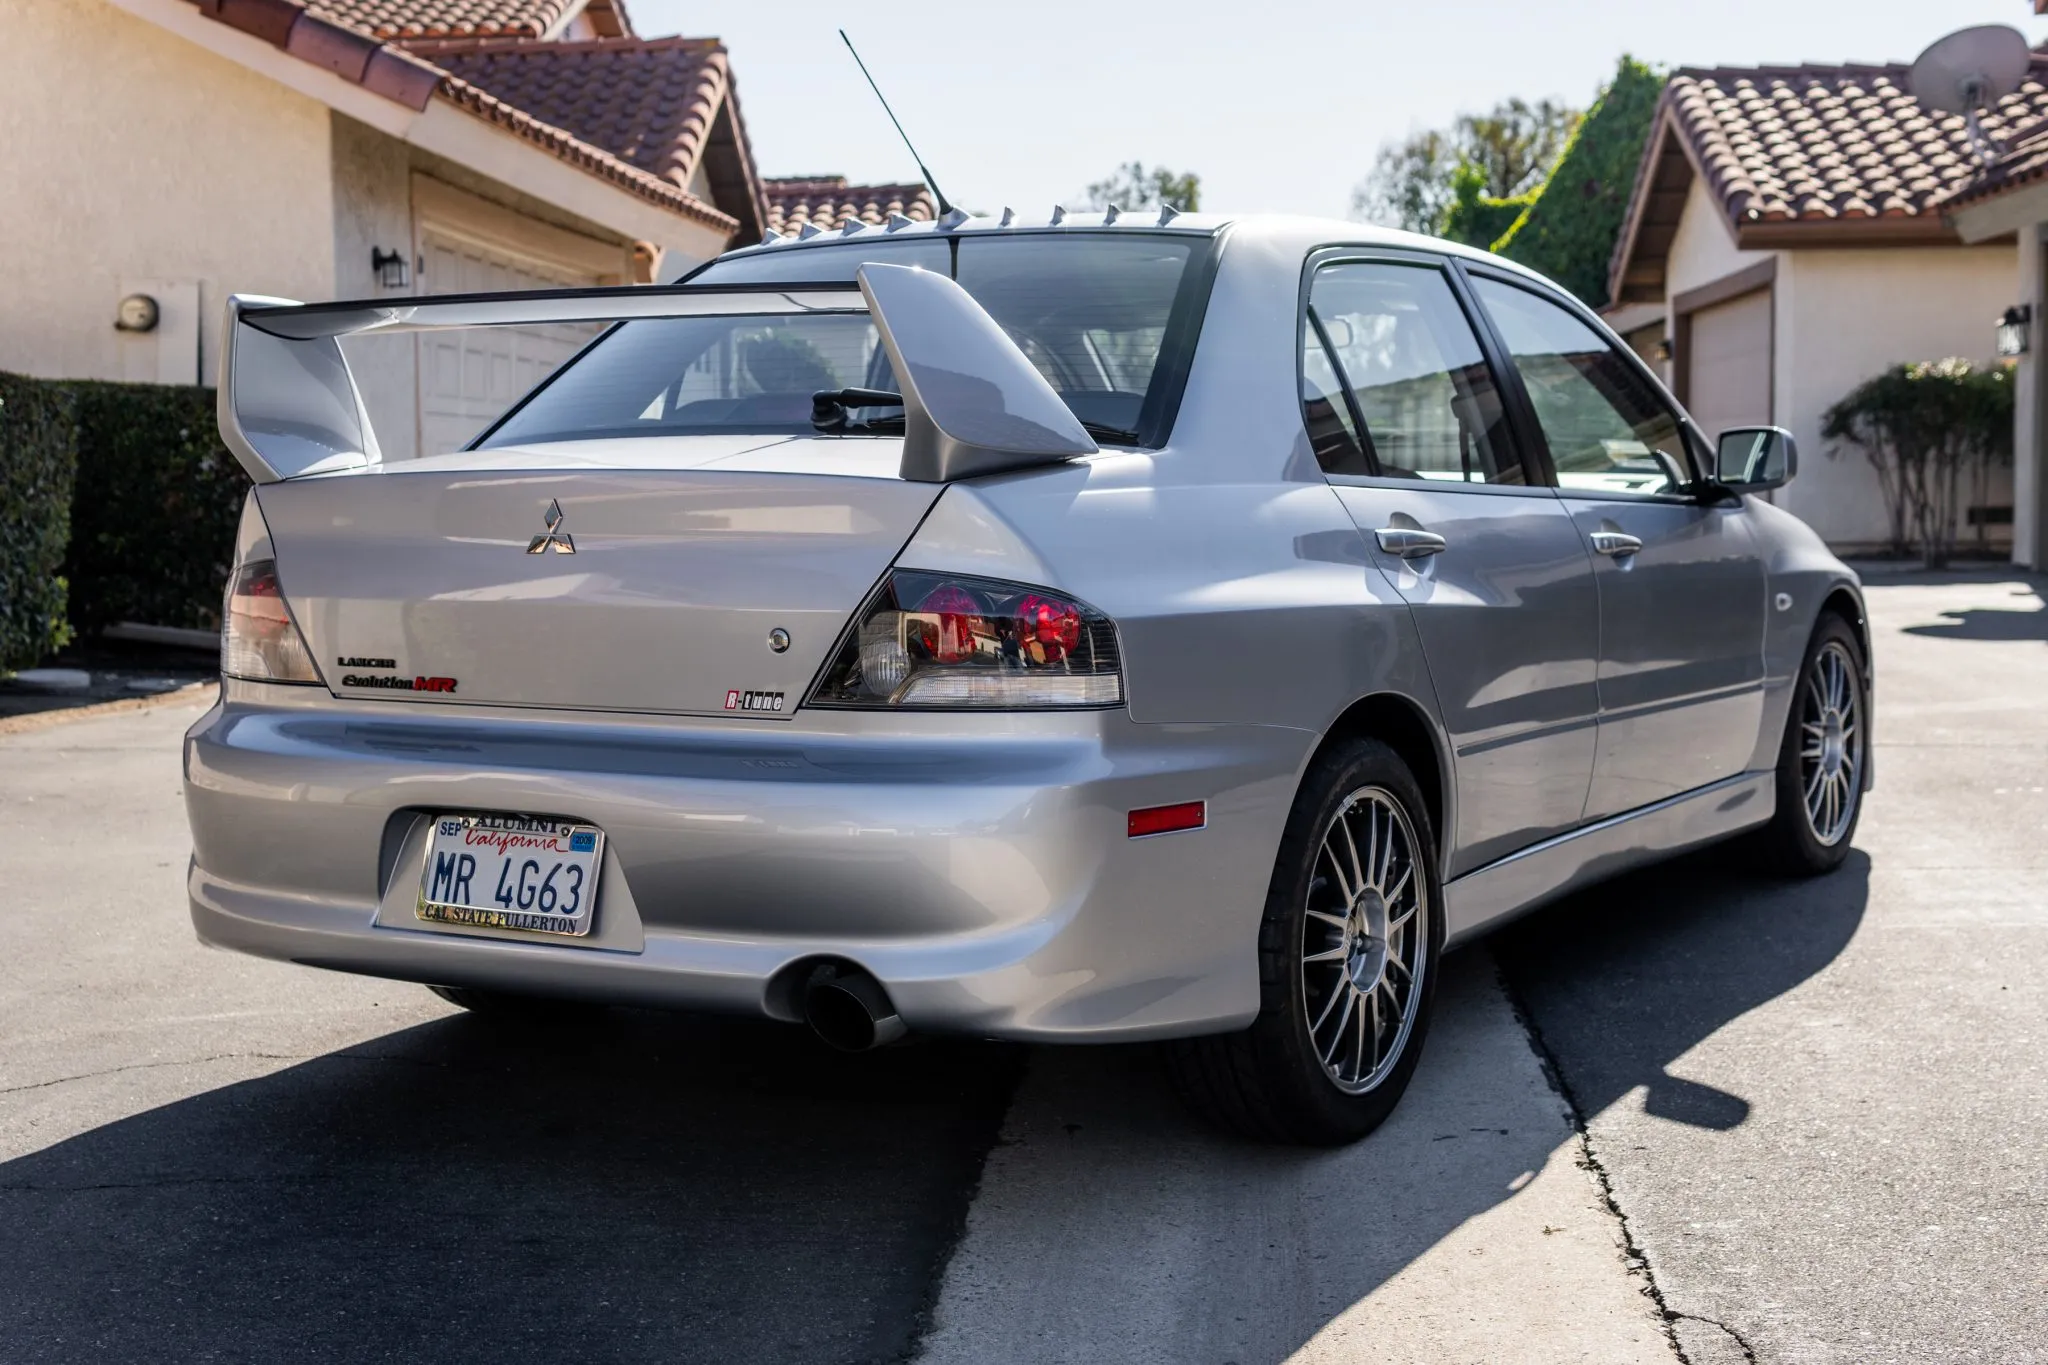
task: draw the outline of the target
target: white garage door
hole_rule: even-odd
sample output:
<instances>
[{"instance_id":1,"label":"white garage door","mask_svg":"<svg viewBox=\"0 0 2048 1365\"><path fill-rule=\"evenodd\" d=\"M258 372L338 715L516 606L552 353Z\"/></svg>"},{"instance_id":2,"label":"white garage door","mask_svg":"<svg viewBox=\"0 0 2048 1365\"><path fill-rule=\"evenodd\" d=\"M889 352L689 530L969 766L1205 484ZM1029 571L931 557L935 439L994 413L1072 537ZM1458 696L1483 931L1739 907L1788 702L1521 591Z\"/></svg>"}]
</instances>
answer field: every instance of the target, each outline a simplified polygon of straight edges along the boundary
<instances>
[{"instance_id":1,"label":"white garage door","mask_svg":"<svg viewBox=\"0 0 2048 1365\"><path fill-rule=\"evenodd\" d=\"M1771 423L1772 290L1764 289L1692 313L1690 325L1686 406L1711 441L1729 427Z\"/></svg>"},{"instance_id":2,"label":"white garage door","mask_svg":"<svg viewBox=\"0 0 2048 1365\"><path fill-rule=\"evenodd\" d=\"M479 328L420 334L419 421L422 455L457 450L597 333L594 325ZM594 274L509 253L430 227L422 227L421 238L425 267L423 283L429 293L465 293L596 285L601 280Z\"/></svg>"}]
</instances>

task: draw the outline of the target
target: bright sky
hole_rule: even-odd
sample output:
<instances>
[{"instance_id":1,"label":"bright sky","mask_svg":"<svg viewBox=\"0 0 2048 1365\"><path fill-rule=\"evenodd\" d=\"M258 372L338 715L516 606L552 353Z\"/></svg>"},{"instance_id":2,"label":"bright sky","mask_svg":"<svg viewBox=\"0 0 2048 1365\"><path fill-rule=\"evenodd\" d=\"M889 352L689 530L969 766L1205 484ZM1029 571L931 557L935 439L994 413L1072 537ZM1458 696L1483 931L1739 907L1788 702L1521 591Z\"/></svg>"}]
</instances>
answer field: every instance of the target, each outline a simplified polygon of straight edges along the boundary
<instances>
[{"instance_id":1,"label":"bright sky","mask_svg":"<svg viewBox=\"0 0 2048 1365\"><path fill-rule=\"evenodd\" d=\"M720 37L728 45L757 162L765 174L843 173L858 181L916 180L916 171L836 35L845 26L948 196L969 209L1043 212L1132 158L1201 174L1204 209L1347 215L1351 191L1382 142L1516 95L1589 102L1624 51L1659 66L1911 60L1931 41L1965 24L2011 23L2037 44L2048 39L2048 19L2036 18L2026 0L1552 0L1545 6L1522 0L1268 0L1242 5L1126 0L963 0L628 0L640 33Z\"/></svg>"}]
</instances>

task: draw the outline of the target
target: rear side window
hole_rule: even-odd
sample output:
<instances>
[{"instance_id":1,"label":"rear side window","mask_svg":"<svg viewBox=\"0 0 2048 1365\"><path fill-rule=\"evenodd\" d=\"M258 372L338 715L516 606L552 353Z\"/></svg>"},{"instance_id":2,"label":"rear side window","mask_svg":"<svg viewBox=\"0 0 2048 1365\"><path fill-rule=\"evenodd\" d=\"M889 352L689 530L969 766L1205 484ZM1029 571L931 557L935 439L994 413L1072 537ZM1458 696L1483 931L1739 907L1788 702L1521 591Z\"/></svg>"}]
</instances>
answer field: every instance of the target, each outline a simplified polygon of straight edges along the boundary
<instances>
[{"instance_id":1,"label":"rear side window","mask_svg":"<svg viewBox=\"0 0 2048 1365\"><path fill-rule=\"evenodd\" d=\"M1324 267L1313 277L1303 338L1302 380L1305 418L1322 467L1332 474L1364 473L1473 484L1522 484L1526 478L1508 433L1500 395L1473 328L1443 272L1432 266L1385 262L1349 262Z\"/></svg>"},{"instance_id":2,"label":"rear side window","mask_svg":"<svg viewBox=\"0 0 2048 1365\"><path fill-rule=\"evenodd\" d=\"M1652 496L1678 492L1695 481L1678 420L1647 379L1590 326L1568 310L1523 288L1476 276L1473 286L1494 322L1519 371L1546 441L1561 489L1605 496Z\"/></svg>"}]
</instances>

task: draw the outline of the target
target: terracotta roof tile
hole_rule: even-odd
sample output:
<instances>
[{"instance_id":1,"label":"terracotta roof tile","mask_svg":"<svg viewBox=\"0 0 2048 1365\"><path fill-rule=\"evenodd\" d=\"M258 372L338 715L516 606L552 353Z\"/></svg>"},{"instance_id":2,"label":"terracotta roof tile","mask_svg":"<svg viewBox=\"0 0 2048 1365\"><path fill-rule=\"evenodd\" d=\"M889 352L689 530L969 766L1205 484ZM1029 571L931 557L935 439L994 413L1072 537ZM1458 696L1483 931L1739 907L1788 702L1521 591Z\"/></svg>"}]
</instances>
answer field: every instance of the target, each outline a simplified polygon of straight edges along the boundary
<instances>
[{"instance_id":1,"label":"terracotta roof tile","mask_svg":"<svg viewBox=\"0 0 2048 1365\"><path fill-rule=\"evenodd\" d=\"M921 183L853 186L842 176L808 176L790 178L768 178L762 182L767 204L767 224L770 231L792 234L808 224L824 229L836 229L853 219L872 224L883 223L891 212L916 220L934 219L937 208L928 188Z\"/></svg>"},{"instance_id":2,"label":"terracotta roof tile","mask_svg":"<svg viewBox=\"0 0 2048 1365\"><path fill-rule=\"evenodd\" d=\"M1853 66L1680 70L1670 78L1665 97L1672 121L1707 178L1709 190L1734 224L1901 218L1937 215L1946 200L1978 178L1979 164L1961 117L1927 110L1907 92L1907 66ZM1996 142L2048 114L2048 69L2039 64L2020 92L2001 103L1983 119L1986 133Z\"/></svg>"},{"instance_id":3,"label":"terracotta roof tile","mask_svg":"<svg viewBox=\"0 0 2048 1365\"><path fill-rule=\"evenodd\" d=\"M385 39L455 36L513 37L544 38L573 6L573 0L307 0L308 8L328 18Z\"/></svg>"},{"instance_id":4,"label":"terracotta roof tile","mask_svg":"<svg viewBox=\"0 0 2048 1365\"><path fill-rule=\"evenodd\" d=\"M723 109L731 118L724 141L727 165L713 168L713 178L740 202L758 204L750 151L746 148L723 50L714 40L612 38L567 43L482 39L379 40L355 22L371 10L420 15L565 12L572 0L193 0L208 17L268 40L291 54L420 111L437 96L625 190L732 235L743 222L695 196L688 187ZM589 0L586 11L601 9L609 25L627 27L621 0Z\"/></svg>"},{"instance_id":5,"label":"terracotta roof tile","mask_svg":"<svg viewBox=\"0 0 2048 1365\"><path fill-rule=\"evenodd\" d=\"M676 38L556 42L411 42L405 46L457 77L643 171L686 187L700 160L730 77L727 54L717 40Z\"/></svg>"}]
</instances>

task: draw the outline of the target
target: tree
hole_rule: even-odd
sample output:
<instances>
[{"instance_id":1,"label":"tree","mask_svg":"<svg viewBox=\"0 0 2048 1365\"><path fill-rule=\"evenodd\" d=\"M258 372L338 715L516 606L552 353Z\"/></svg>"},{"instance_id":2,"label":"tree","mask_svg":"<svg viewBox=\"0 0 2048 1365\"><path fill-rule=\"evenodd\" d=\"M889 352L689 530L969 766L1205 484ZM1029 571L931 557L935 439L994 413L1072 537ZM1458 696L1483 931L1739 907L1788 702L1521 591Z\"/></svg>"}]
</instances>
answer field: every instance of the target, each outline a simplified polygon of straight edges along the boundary
<instances>
[{"instance_id":1,"label":"tree","mask_svg":"<svg viewBox=\"0 0 2048 1365\"><path fill-rule=\"evenodd\" d=\"M1513 223L1493 240L1478 243L1548 276L1597 309L1609 302L1608 272L1664 86L1662 75L1624 54L1611 81L1573 133L1545 181Z\"/></svg>"},{"instance_id":2,"label":"tree","mask_svg":"<svg viewBox=\"0 0 2048 1365\"><path fill-rule=\"evenodd\" d=\"M1461 167L1476 169L1479 196L1509 200L1538 186L1577 126L1581 112L1548 99L1532 103L1516 96L1479 115L1461 115L1448 130L1425 130L1381 146L1370 174L1354 189L1353 213L1367 220L1429 234L1438 232L1457 200L1457 177Z\"/></svg>"},{"instance_id":3,"label":"tree","mask_svg":"<svg viewBox=\"0 0 2048 1365\"><path fill-rule=\"evenodd\" d=\"M1163 167L1148 168L1138 161L1131 161L1119 167L1109 178L1088 185L1084 195L1087 207L1099 210L1113 204L1125 210L1169 204L1183 211L1198 211L1200 196L1200 177L1194 172L1177 173Z\"/></svg>"},{"instance_id":4,"label":"tree","mask_svg":"<svg viewBox=\"0 0 2048 1365\"><path fill-rule=\"evenodd\" d=\"M1825 413L1822 433L1834 458L1845 445L1862 449L1878 477L1889 515L1891 548L1901 555L1916 541L1927 568L1942 568L1954 550L1960 510L1960 476L1969 469L1981 497L1992 465L2011 461L2013 444L2014 381L2011 366L1984 367L1955 358L1895 366L1863 383Z\"/></svg>"}]
</instances>

